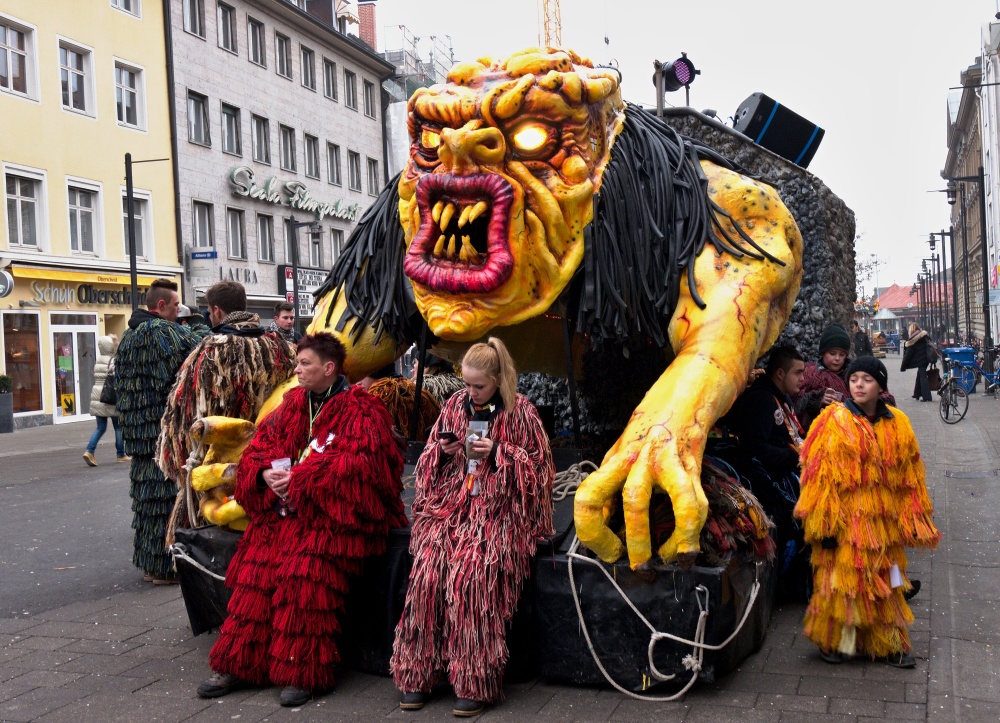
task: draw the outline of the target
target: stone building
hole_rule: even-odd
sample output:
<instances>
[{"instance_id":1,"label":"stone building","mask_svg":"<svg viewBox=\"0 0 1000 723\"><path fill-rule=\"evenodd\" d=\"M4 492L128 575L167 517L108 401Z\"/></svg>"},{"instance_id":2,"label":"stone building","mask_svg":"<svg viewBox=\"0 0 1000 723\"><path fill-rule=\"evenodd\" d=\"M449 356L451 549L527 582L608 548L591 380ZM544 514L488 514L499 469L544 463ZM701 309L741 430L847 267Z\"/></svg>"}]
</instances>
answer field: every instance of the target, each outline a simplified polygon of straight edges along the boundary
<instances>
[{"instance_id":1,"label":"stone building","mask_svg":"<svg viewBox=\"0 0 1000 723\"><path fill-rule=\"evenodd\" d=\"M303 326L311 314L311 290L324 279L355 224L386 182L381 84L394 68L364 43L335 29L322 14L310 14L307 3L287 0L180 0L171 3L169 59L176 136L174 140L178 185L177 222L186 259L185 302L203 305L203 291L221 279L235 279L246 286L250 308L267 321L290 290L293 239L298 237L299 308Z\"/></svg>"}]
</instances>

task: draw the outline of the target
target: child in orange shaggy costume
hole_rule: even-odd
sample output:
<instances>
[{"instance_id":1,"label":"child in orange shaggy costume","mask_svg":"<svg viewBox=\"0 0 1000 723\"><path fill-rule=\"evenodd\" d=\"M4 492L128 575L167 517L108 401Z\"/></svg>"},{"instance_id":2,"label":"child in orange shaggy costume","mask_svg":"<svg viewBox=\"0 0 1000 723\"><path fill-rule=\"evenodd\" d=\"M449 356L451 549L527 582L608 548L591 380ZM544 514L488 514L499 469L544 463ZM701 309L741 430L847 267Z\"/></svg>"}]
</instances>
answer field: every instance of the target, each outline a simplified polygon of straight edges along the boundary
<instances>
[{"instance_id":1,"label":"child in orange shaggy costume","mask_svg":"<svg viewBox=\"0 0 1000 723\"><path fill-rule=\"evenodd\" d=\"M814 588L804 621L805 634L819 646L823 659L834 664L856 654L884 658L895 667L915 667L907 626L914 620L903 593L911 587L906 575L907 559L903 547L935 547L941 537L932 520L932 506L925 483L925 469L914 433L906 415L882 402L878 395L888 387L887 370L879 359L861 356L847 369L851 399L828 405L811 426L802 454L801 494L794 515L804 521L805 541L812 545L811 562L814 572Z\"/></svg>"}]
</instances>

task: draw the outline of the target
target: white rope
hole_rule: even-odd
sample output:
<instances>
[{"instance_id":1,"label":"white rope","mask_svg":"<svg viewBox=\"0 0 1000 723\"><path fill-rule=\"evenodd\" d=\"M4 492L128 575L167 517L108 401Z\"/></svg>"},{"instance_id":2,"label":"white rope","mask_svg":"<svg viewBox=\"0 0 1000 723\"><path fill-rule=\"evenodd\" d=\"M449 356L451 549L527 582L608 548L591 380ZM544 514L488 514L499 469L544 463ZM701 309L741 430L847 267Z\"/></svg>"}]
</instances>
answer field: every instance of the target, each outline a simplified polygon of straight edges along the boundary
<instances>
[{"instance_id":1,"label":"white rope","mask_svg":"<svg viewBox=\"0 0 1000 723\"><path fill-rule=\"evenodd\" d=\"M669 702L680 699L694 685L703 666L704 650L720 650L730 643L740 632L753 608L760 589L759 576L755 578L744 615L732 634L720 644L712 645L704 643L709 609L708 589L702 585L695 586L695 594L700 610L693 640L658 631L638 609L599 560L577 554L581 542L575 537L567 554L569 579L579 622L592 657L608 683L620 692L634 699L656 702ZM675 679L676 675L665 675L659 672L654 663L653 654L656 643L663 639L670 639L692 647L693 652L681 659L685 668L692 671L692 676L682 689L670 696L646 696L634 693L617 683L607 671L600 659L591 639L583 614L575 582L573 567L574 560L581 560L598 567L638 618L651 632L650 642L647 650L650 673L652 677L663 682Z\"/></svg>"},{"instance_id":2,"label":"white rope","mask_svg":"<svg viewBox=\"0 0 1000 723\"><path fill-rule=\"evenodd\" d=\"M200 571L220 581L225 581L225 576L221 576L205 567L188 555L185 546L181 543L175 543L167 548L168 552L173 556L176 565L176 560L180 559L185 561Z\"/></svg>"},{"instance_id":3,"label":"white rope","mask_svg":"<svg viewBox=\"0 0 1000 723\"><path fill-rule=\"evenodd\" d=\"M581 482L591 473L597 470L598 466L592 462L585 460L571 466L555 475L552 492L552 501L558 502L575 493Z\"/></svg>"}]
</instances>

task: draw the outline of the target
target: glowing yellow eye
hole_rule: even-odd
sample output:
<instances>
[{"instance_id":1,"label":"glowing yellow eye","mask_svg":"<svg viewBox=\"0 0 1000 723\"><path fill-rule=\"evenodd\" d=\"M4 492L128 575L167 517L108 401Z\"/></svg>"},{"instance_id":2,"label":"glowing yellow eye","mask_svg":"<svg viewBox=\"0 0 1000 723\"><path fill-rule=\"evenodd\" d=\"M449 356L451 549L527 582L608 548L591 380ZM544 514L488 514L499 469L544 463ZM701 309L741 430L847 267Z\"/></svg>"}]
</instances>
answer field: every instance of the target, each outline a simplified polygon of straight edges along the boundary
<instances>
[{"instance_id":1,"label":"glowing yellow eye","mask_svg":"<svg viewBox=\"0 0 1000 723\"><path fill-rule=\"evenodd\" d=\"M421 132L420 141L422 146L429 149L436 148L440 145L441 136L438 132L424 128Z\"/></svg>"},{"instance_id":2,"label":"glowing yellow eye","mask_svg":"<svg viewBox=\"0 0 1000 723\"><path fill-rule=\"evenodd\" d=\"M536 125L528 125L516 131L513 137L514 144L518 150L530 152L538 150L548 142L548 134L543 127Z\"/></svg>"}]
</instances>

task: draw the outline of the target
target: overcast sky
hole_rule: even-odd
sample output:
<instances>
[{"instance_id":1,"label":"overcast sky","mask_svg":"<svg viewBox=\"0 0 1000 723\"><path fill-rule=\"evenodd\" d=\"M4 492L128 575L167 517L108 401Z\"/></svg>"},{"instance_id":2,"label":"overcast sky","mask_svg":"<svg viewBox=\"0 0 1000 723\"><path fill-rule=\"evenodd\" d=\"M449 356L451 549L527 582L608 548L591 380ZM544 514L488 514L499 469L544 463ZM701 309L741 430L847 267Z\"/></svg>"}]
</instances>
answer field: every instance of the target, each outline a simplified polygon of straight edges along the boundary
<instances>
[{"instance_id":1,"label":"overcast sky","mask_svg":"<svg viewBox=\"0 0 1000 723\"><path fill-rule=\"evenodd\" d=\"M562 0L562 44L601 64L615 59L623 74L622 94L627 101L655 105L652 75L654 58L669 62L684 50L702 73L691 86L691 105L700 110L712 107L726 121L748 95L759 90L824 128L827 133L809 168L854 210L862 238L856 250L859 259L876 253L880 261L878 285L913 283L922 257L930 255L927 233L949 227L949 210L944 194L926 192L945 187L939 175L946 158L946 102L949 87L959 85L961 72L979 56L982 25L994 20L998 0L932 0L926 4L893 0L846 0L830 3L796 0L658 2L630 0ZM506 54L538 43L537 1L474 2L455 0L378 0L379 49L401 47L400 23L417 36L451 36L456 61ZM684 105L683 90L666 96L671 105ZM421 43L421 55L426 57L428 45Z\"/></svg>"}]
</instances>

